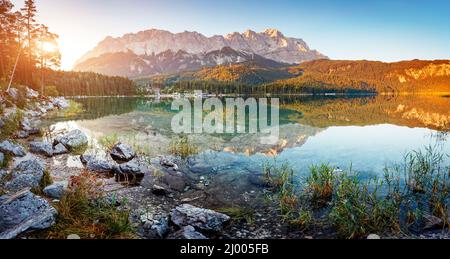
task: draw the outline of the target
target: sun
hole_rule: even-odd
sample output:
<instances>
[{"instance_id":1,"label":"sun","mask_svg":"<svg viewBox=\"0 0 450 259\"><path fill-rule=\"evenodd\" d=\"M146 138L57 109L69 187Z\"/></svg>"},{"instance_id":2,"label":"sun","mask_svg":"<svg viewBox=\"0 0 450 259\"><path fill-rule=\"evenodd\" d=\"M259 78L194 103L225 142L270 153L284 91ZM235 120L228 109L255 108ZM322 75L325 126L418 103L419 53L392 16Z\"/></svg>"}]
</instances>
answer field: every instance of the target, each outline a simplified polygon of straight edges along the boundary
<instances>
[{"instance_id":1,"label":"sun","mask_svg":"<svg viewBox=\"0 0 450 259\"><path fill-rule=\"evenodd\" d=\"M52 52L56 51L57 48L55 44L51 42L43 42L42 45L42 49L46 52Z\"/></svg>"}]
</instances>

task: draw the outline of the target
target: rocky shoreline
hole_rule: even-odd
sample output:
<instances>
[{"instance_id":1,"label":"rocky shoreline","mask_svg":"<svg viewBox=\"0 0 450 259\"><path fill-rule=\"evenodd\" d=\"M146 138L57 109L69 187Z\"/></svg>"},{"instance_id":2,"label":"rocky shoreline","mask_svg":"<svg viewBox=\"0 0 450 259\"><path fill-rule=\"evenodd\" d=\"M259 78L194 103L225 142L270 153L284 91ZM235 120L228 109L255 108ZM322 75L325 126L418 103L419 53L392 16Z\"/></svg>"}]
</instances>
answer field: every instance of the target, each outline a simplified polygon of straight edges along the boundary
<instances>
[{"instance_id":1,"label":"rocky shoreline","mask_svg":"<svg viewBox=\"0 0 450 259\"><path fill-rule=\"evenodd\" d=\"M252 212L240 209L249 203L264 204L264 184L259 173L246 179L253 187L244 192L227 190L207 177L189 173L191 171L202 171L202 165L193 160L186 160L173 156L162 156L150 158L135 152L133 148L123 143L116 143L102 156L85 152L89 144L88 137L79 129L51 134L42 134L39 126L43 120L53 112L69 108L70 104L64 97L54 98L40 97L38 93L27 88L27 108L20 111L23 115L11 138L0 141L0 164L6 165L0 171L0 239L23 238L42 238L59 220L57 206L66 193L74 188L74 177L87 173L94 176L105 201L116 210L127 212L134 231L133 238L160 239L204 239L208 238L237 239L269 239L298 238L307 239L338 238L328 225L321 229L302 230L283 223L276 211L265 206L253 207ZM383 236L382 238L449 238L448 230L439 230L440 223L436 222L428 231L416 235L394 236ZM6 118L19 111L15 106L3 109L3 116L0 122L0 128L4 127ZM72 233L63 238L96 238L96 236L82 236ZM221 209L224 196L235 202ZM8 98L14 100L18 92L12 88ZM80 166L66 167L67 160ZM369 235L368 239L381 238L378 235ZM217 178L223 177L218 173Z\"/></svg>"}]
</instances>

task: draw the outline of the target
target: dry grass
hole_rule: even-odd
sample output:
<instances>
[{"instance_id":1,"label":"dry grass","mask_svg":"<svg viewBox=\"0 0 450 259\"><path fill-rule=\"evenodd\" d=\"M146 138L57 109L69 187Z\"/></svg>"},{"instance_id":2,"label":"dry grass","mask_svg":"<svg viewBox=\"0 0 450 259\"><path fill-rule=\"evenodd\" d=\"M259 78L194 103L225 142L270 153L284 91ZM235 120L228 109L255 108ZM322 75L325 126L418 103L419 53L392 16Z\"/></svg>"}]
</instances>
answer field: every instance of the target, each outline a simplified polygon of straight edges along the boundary
<instances>
[{"instance_id":1,"label":"dry grass","mask_svg":"<svg viewBox=\"0 0 450 259\"><path fill-rule=\"evenodd\" d=\"M83 239L116 239L135 238L134 229L129 219L129 212L119 210L104 199L104 194L101 190L96 178L88 172L82 172L79 176L71 178L69 190L55 206L58 212L58 218L56 223L47 233L46 238L64 239L71 234L77 234Z\"/></svg>"}]
</instances>

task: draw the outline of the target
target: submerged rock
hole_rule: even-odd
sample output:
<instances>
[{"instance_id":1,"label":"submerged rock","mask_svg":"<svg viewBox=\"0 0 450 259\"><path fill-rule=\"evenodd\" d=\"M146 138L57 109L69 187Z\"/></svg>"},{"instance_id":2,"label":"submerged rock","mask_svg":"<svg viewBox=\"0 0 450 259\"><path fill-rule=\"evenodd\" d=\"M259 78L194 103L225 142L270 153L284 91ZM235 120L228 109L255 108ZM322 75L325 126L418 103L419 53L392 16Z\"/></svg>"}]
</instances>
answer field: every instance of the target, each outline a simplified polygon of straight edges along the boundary
<instances>
[{"instance_id":1,"label":"submerged rock","mask_svg":"<svg viewBox=\"0 0 450 259\"><path fill-rule=\"evenodd\" d=\"M51 227L55 222L57 211L49 204L47 200L41 198L35 195L28 190L26 190L12 195L5 195L0 197L0 239L11 239L16 237L20 234L28 231L45 229Z\"/></svg>"},{"instance_id":2,"label":"submerged rock","mask_svg":"<svg viewBox=\"0 0 450 259\"><path fill-rule=\"evenodd\" d=\"M133 149L129 146L125 144L121 143L119 143L113 147L110 153L111 157L116 161L124 162L128 162L132 160L136 155Z\"/></svg>"},{"instance_id":3,"label":"submerged rock","mask_svg":"<svg viewBox=\"0 0 450 259\"><path fill-rule=\"evenodd\" d=\"M30 142L30 151L37 154L41 154L44 155L48 157L52 157L53 155L53 149L51 144L47 142Z\"/></svg>"},{"instance_id":4,"label":"submerged rock","mask_svg":"<svg viewBox=\"0 0 450 259\"><path fill-rule=\"evenodd\" d=\"M67 149L71 151L79 149L84 147L87 146L88 142L88 138L87 137L82 131L77 129L70 132L65 135L56 137L54 142L53 145L56 146L57 144L61 144L65 146Z\"/></svg>"},{"instance_id":5,"label":"submerged rock","mask_svg":"<svg viewBox=\"0 0 450 259\"><path fill-rule=\"evenodd\" d=\"M176 239L195 240L203 240L208 239L208 238L199 232L196 231L194 227L189 225L184 227L180 230L176 232L169 236L169 239Z\"/></svg>"},{"instance_id":6,"label":"submerged rock","mask_svg":"<svg viewBox=\"0 0 450 259\"><path fill-rule=\"evenodd\" d=\"M425 224L423 229L426 230L432 230L441 228L444 226L444 222L442 219L435 216L430 215L424 217Z\"/></svg>"},{"instance_id":7,"label":"submerged rock","mask_svg":"<svg viewBox=\"0 0 450 259\"><path fill-rule=\"evenodd\" d=\"M8 140L6 140L0 143L0 152L2 152L6 154L9 154L14 156L23 157L26 155L25 149L21 145L17 144L14 143Z\"/></svg>"},{"instance_id":8,"label":"submerged rock","mask_svg":"<svg viewBox=\"0 0 450 259\"><path fill-rule=\"evenodd\" d=\"M224 214L207 209L199 208L188 204L184 204L179 206L172 210L171 215L171 221L176 225L180 227L191 226L202 231L215 232L220 232L225 224L230 220L230 217Z\"/></svg>"},{"instance_id":9,"label":"submerged rock","mask_svg":"<svg viewBox=\"0 0 450 259\"><path fill-rule=\"evenodd\" d=\"M28 159L21 162L16 166L12 169L11 180L6 183L6 189L13 191L18 191L27 188L38 188L44 175L45 170L45 166L44 161L36 157L32 157Z\"/></svg>"},{"instance_id":10,"label":"submerged rock","mask_svg":"<svg viewBox=\"0 0 450 259\"><path fill-rule=\"evenodd\" d=\"M66 181L61 181L63 182L58 182L48 186L45 189L44 187L43 193L47 196L54 199L61 199L61 198L67 190L68 186L68 182Z\"/></svg>"}]
</instances>

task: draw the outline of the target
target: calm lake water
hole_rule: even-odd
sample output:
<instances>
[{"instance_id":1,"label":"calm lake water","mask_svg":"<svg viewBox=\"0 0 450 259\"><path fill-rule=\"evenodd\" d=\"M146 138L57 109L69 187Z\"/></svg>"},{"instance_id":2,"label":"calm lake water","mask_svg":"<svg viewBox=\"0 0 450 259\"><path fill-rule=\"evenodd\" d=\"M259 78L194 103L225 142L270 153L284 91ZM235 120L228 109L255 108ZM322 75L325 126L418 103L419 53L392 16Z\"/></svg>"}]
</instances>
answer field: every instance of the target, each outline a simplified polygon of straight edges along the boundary
<instances>
[{"instance_id":1,"label":"calm lake water","mask_svg":"<svg viewBox=\"0 0 450 259\"><path fill-rule=\"evenodd\" d=\"M189 136L200 148L201 153L189 159L189 169L194 173L207 175L212 178L217 175L233 181L245 175L261 172L262 166L265 161L289 162L299 176L304 175L312 164L326 163L345 170L350 167L364 178L382 174L385 166L401 162L405 153L431 145L445 154L450 154L450 137L447 133L450 126L450 97L425 96L415 97L411 96L333 97L304 97L280 97L280 141L275 145L261 145L258 135L251 134L195 135ZM86 98L75 100L83 105L85 112L72 116L58 116L47 123L52 130L79 128L89 136L95 148L98 144L98 140L107 136L117 135L119 139L152 156L168 154L168 146L175 135L171 129L171 120L176 113L171 110L171 100L157 100L149 98Z\"/></svg>"}]
</instances>

